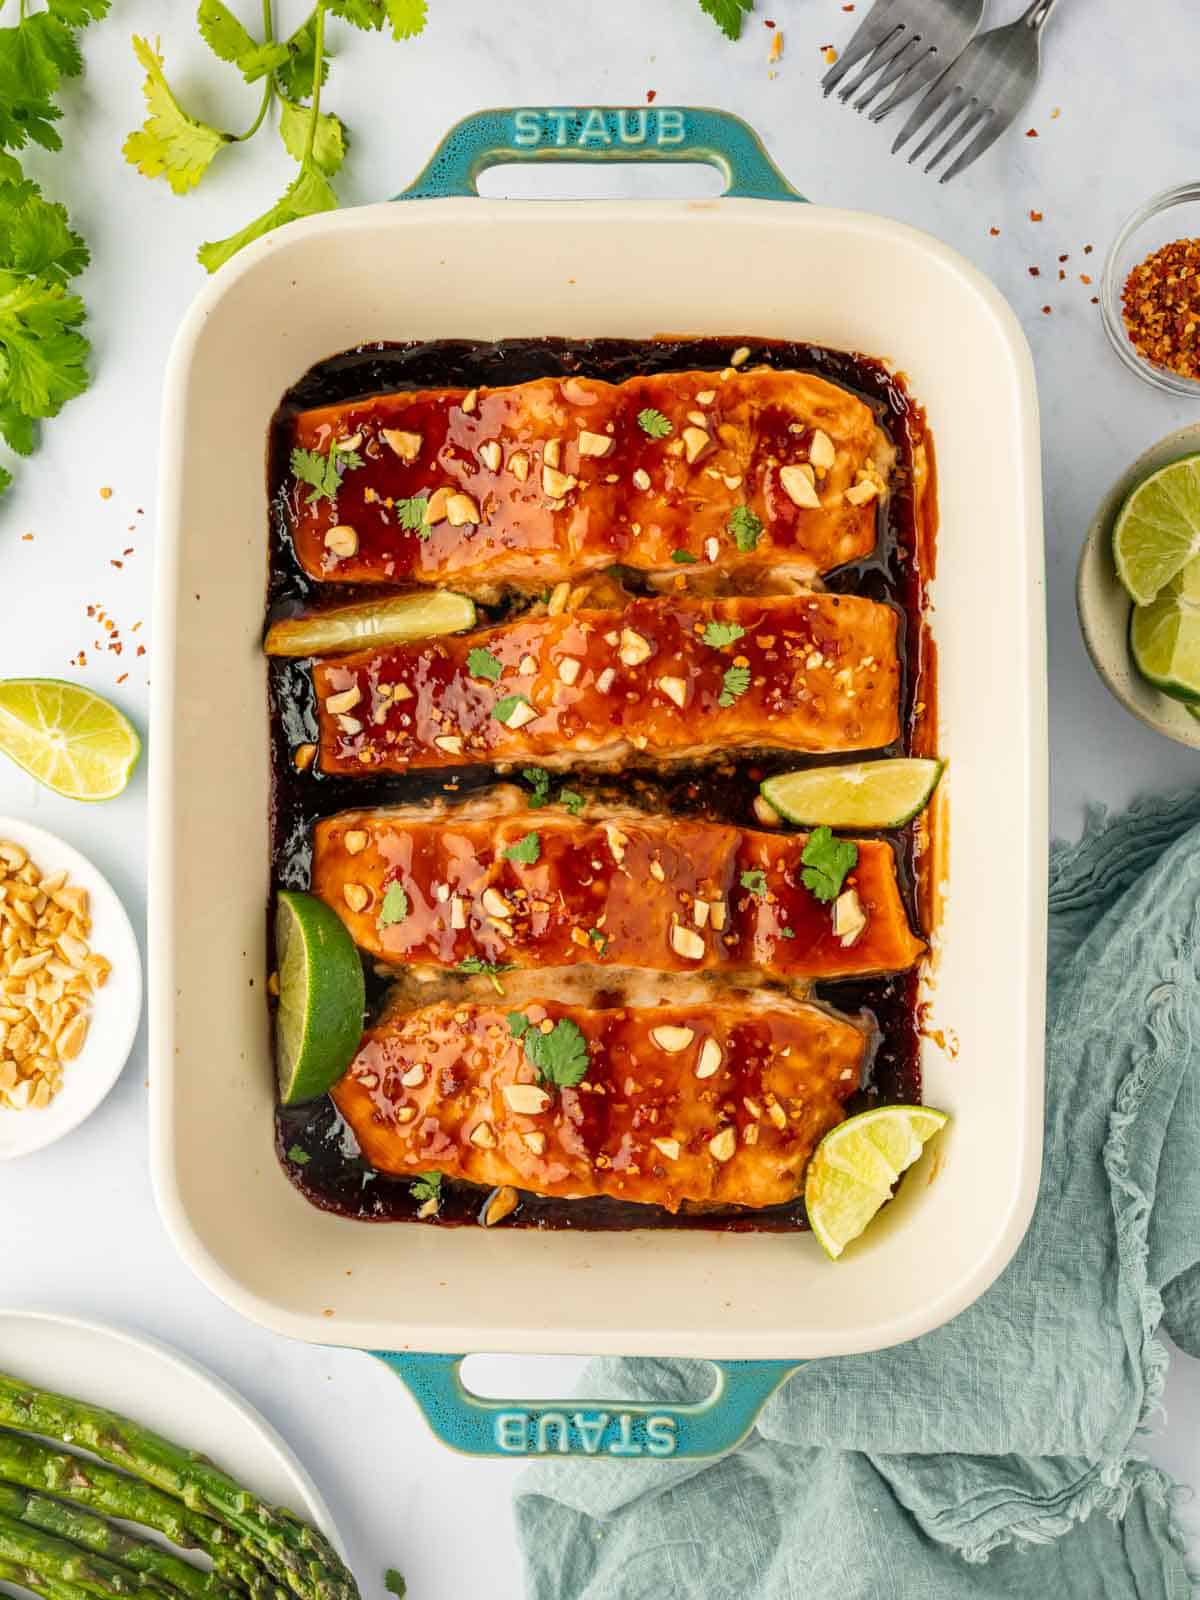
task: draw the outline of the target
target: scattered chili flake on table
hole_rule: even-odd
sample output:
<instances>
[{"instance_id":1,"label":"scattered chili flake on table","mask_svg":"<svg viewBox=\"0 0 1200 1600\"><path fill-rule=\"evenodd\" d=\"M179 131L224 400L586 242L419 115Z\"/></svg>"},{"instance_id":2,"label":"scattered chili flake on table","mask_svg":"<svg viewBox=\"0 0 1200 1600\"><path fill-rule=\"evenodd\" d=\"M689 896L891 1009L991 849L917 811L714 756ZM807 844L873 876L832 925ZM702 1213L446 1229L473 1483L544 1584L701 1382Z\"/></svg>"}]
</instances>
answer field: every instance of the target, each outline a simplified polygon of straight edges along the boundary
<instances>
[{"instance_id":1,"label":"scattered chili flake on table","mask_svg":"<svg viewBox=\"0 0 1200 1600\"><path fill-rule=\"evenodd\" d=\"M1040 211L1031 209L1029 215L1031 222L1040 223L1043 219L1043 213Z\"/></svg>"},{"instance_id":2,"label":"scattered chili flake on table","mask_svg":"<svg viewBox=\"0 0 1200 1600\"><path fill-rule=\"evenodd\" d=\"M1191 379L1200 379L1200 238L1174 240L1160 248L1131 270L1124 286L1122 298L1124 322L1130 342L1145 360Z\"/></svg>"},{"instance_id":3,"label":"scattered chili flake on table","mask_svg":"<svg viewBox=\"0 0 1200 1600\"><path fill-rule=\"evenodd\" d=\"M1028 271L1030 276L1035 278L1040 276L1040 268L1036 266L1029 266Z\"/></svg>"}]
</instances>

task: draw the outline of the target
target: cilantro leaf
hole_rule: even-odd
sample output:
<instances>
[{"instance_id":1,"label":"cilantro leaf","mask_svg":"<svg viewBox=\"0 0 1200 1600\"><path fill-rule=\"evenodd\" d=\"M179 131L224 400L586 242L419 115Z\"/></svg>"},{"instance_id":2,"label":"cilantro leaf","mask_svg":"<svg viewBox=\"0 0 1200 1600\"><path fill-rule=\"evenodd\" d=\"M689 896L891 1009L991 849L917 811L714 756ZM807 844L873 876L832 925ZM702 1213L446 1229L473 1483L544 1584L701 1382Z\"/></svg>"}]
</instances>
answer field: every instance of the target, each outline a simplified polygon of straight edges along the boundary
<instances>
[{"instance_id":1,"label":"cilantro leaf","mask_svg":"<svg viewBox=\"0 0 1200 1600\"><path fill-rule=\"evenodd\" d=\"M852 841L836 838L829 827L823 825L812 832L800 857L805 869L802 873L803 884L819 900L828 902L836 899L841 891L845 878L858 861L858 848Z\"/></svg>"},{"instance_id":2,"label":"cilantro leaf","mask_svg":"<svg viewBox=\"0 0 1200 1600\"><path fill-rule=\"evenodd\" d=\"M421 1202L440 1201L443 1176L441 1172L430 1172L417 1175L411 1182L410 1193L413 1198ZM402 1594L404 1590L392 1591Z\"/></svg>"},{"instance_id":3,"label":"cilantro leaf","mask_svg":"<svg viewBox=\"0 0 1200 1600\"><path fill-rule=\"evenodd\" d=\"M503 697L497 701L492 710L492 716L506 726L510 725L511 720L519 705L530 706L530 702L526 696L518 694L512 694Z\"/></svg>"},{"instance_id":4,"label":"cilantro leaf","mask_svg":"<svg viewBox=\"0 0 1200 1600\"><path fill-rule=\"evenodd\" d=\"M307 497L307 504L312 505L327 497L331 503L335 502L346 470L354 470L362 465L362 459L354 451L341 451L334 444L326 453L297 447L293 449L290 460L291 473L301 482L310 485L312 491Z\"/></svg>"},{"instance_id":5,"label":"cilantro leaf","mask_svg":"<svg viewBox=\"0 0 1200 1600\"><path fill-rule=\"evenodd\" d=\"M347 147L347 135L344 123L333 113L318 112L311 159L316 168L327 177L332 177L344 163ZM303 162L307 142L310 108L281 95L279 130L282 141L289 155L298 162Z\"/></svg>"},{"instance_id":6,"label":"cilantro leaf","mask_svg":"<svg viewBox=\"0 0 1200 1600\"><path fill-rule=\"evenodd\" d=\"M519 841L503 851L505 858L516 863L534 865L539 860L541 849L540 835L535 831L530 831Z\"/></svg>"},{"instance_id":7,"label":"cilantro leaf","mask_svg":"<svg viewBox=\"0 0 1200 1600\"><path fill-rule=\"evenodd\" d=\"M49 14L68 26L74 28L82 27L93 21L99 21L107 15L110 7L110 0L47 0L47 7Z\"/></svg>"},{"instance_id":8,"label":"cilantro leaf","mask_svg":"<svg viewBox=\"0 0 1200 1600\"><path fill-rule=\"evenodd\" d=\"M133 42L134 53L146 72L143 89L148 115L142 127L129 135L122 148L125 159L147 177L165 176L174 194L183 194L196 186L219 151L234 140L232 136L189 116L175 98L163 74L163 58L147 39L134 35Z\"/></svg>"},{"instance_id":9,"label":"cilantro leaf","mask_svg":"<svg viewBox=\"0 0 1200 1600\"><path fill-rule=\"evenodd\" d=\"M287 1151L287 1159L295 1165L303 1166L309 1163L312 1159L309 1153L297 1144L292 1144Z\"/></svg>"},{"instance_id":10,"label":"cilantro leaf","mask_svg":"<svg viewBox=\"0 0 1200 1600\"><path fill-rule=\"evenodd\" d=\"M645 408L638 413L637 420L639 426L650 438L661 439L673 433L673 425L660 410L652 408Z\"/></svg>"},{"instance_id":11,"label":"cilantro leaf","mask_svg":"<svg viewBox=\"0 0 1200 1600\"><path fill-rule=\"evenodd\" d=\"M428 496L415 496L395 500L393 508L398 515L401 526L408 531L416 532L421 539L429 539L433 529L425 523L425 516L428 504Z\"/></svg>"},{"instance_id":12,"label":"cilantro leaf","mask_svg":"<svg viewBox=\"0 0 1200 1600\"><path fill-rule=\"evenodd\" d=\"M386 17L383 0L328 0L328 8L330 12L357 27L366 31L379 31Z\"/></svg>"},{"instance_id":13,"label":"cilantro leaf","mask_svg":"<svg viewBox=\"0 0 1200 1600\"><path fill-rule=\"evenodd\" d=\"M0 270L0 431L17 452L27 454L33 445L32 419L55 416L64 404L87 388L86 360L90 346L77 330L85 315L82 301L59 284Z\"/></svg>"},{"instance_id":14,"label":"cilantro leaf","mask_svg":"<svg viewBox=\"0 0 1200 1600\"><path fill-rule=\"evenodd\" d=\"M236 66L248 83L256 81L281 66L288 59L288 45L284 42L260 43L254 39L240 21L221 0L200 0L197 13L197 29L215 55L220 59Z\"/></svg>"},{"instance_id":15,"label":"cilantro leaf","mask_svg":"<svg viewBox=\"0 0 1200 1600\"><path fill-rule=\"evenodd\" d=\"M754 550L763 531L763 524L760 518L747 506L740 504L733 509L727 522L727 531L734 537L738 550L749 553Z\"/></svg>"},{"instance_id":16,"label":"cilantro leaf","mask_svg":"<svg viewBox=\"0 0 1200 1600\"><path fill-rule=\"evenodd\" d=\"M780 937L787 939L794 939L796 936L794 930L782 924L778 929Z\"/></svg>"},{"instance_id":17,"label":"cilantro leaf","mask_svg":"<svg viewBox=\"0 0 1200 1600\"><path fill-rule=\"evenodd\" d=\"M471 956L465 958L458 963L458 970L470 975L482 975L489 979L497 994L504 994L503 985L499 982L500 975L515 969L513 964L500 964L489 962L478 957Z\"/></svg>"},{"instance_id":18,"label":"cilantro leaf","mask_svg":"<svg viewBox=\"0 0 1200 1600\"><path fill-rule=\"evenodd\" d=\"M410 908L408 897L402 885L397 881L393 881L388 887L384 895L377 921L381 929L403 921L408 916Z\"/></svg>"},{"instance_id":19,"label":"cilantro leaf","mask_svg":"<svg viewBox=\"0 0 1200 1600\"><path fill-rule=\"evenodd\" d=\"M607 953L609 938L601 929L594 927L588 930L588 937L597 947L599 956L603 958Z\"/></svg>"},{"instance_id":20,"label":"cilantro leaf","mask_svg":"<svg viewBox=\"0 0 1200 1600\"><path fill-rule=\"evenodd\" d=\"M750 869L742 872L739 880L741 887L747 890L757 898L765 897L767 890L765 869Z\"/></svg>"},{"instance_id":21,"label":"cilantro leaf","mask_svg":"<svg viewBox=\"0 0 1200 1600\"><path fill-rule=\"evenodd\" d=\"M385 1573L385 1588L399 1600L404 1600L407 1593L407 1585L403 1576L395 1568L388 1568ZM435 1175L440 1183L441 1173ZM417 1194L415 1185L412 1193Z\"/></svg>"},{"instance_id":22,"label":"cilantro leaf","mask_svg":"<svg viewBox=\"0 0 1200 1600\"><path fill-rule=\"evenodd\" d=\"M702 636L704 643L715 648L721 648L733 643L745 635L746 629L739 624L713 621L705 626Z\"/></svg>"},{"instance_id":23,"label":"cilantro leaf","mask_svg":"<svg viewBox=\"0 0 1200 1600\"><path fill-rule=\"evenodd\" d=\"M203 244L197 252L198 260L212 274L247 244L292 221L337 208L337 198L325 175L314 167L305 167L276 203L260 216L226 239Z\"/></svg>"},{"instance_id":24,"label":"cilantro leaf","mask_svg":"<svg viewBox=\"0 0 1200 1600\"><path fill-rule=\"evenodd\" d=\"M286 40L287 58L276 74L276 81L283 95L298 100L306 99L311 95L317 71L315 17L311 15ZM320 64L319 81L323 85L328 75L329 63L323 52Z\"/></svg>"},{"instance_id":25,"label":"cilantro leaf","mask_svg":"<svg viewBox=\"0 0 1200 1600\"><path fill-rule=\"evenodd\" d=\"M532 1025L523 1013L509 1013L508 1021L514 1037L522 1040L526 1057L543 1082L559 1087L573 1087L583 1080L590 1063L586 1040L578 1026L569 1019L561 1019L546 1033L538 1026Z\"/></svg>"},{"instance_id":26,"label":"cilantro leaf","mask_svg":"<svg viewBox=\"0 0 1200 1600\"><path fill-rule=\"evenodd\" d=\"M0 267L21 274L39 277L62 285L88 265L89 253L83 240L71 229L65 207L44 200L34 183L0 181Z\"/></svg>"},{"instance_id":27,"label":"cilantro leaf","mask_svg":"<svg viewBox=\"0 0 1200 1600\"><path fill-rule=\"evenodd\" d=\"M533 791L527 801L529 808L539 808L548 803L551 780L549 774L543 769L531 767L522 769L522 777L532 785Z\"/></svg>"},{"instance_id":28,"label":"cilantro leaf","mask_svg":"<svg viewBox=\"0 0 1200 1600\"><path fill-rule=\"evenodd\" d=\"M717 703L720 708L729 708L748 690L750 683L750 670L748 666L735 666L726 669Z\"/></svg>"},{"instance_id":29,"label":"cilantro leaf","mask_svg":"<svg viewBox=\"0 0 1200 1600\"><path fill-rule=\"evenodd\" d=\"M753 9L754 0L699 0L700 8L714 20L726 37L731 40L736 40L740 37L746 14Z\"/></svg>"},{"instance_id":30,"label":"cilantro leaf","mask_svg":"<svg viewBox=\"0 0 1200 1600\"><path fill-rule=\"evenodd\" d=\"M467 663L468 671L472 676L491 682L497 682L503 671L502 663L493 653L484 648L476 647L469 652Z\"/></svg>"},{"instance_id":31,"label":"cilantro leaf","mask_svg":"<svg viewBox=\"0 0 1200 1600\"><path fill-rule=\"evenodd\" d=\"M672 549L671 556L671 560L676 564L696 564L698 560L696 556L685 550L680 548Z\"/></svg>"},{"instance_id":32,"label":"cilantro leaf","mask_svg":"<svg viewBox=\"0 0 1200 1600\"><path fill-rule=\"evenodd\" d=\"M577 815L586 804L585 797L570 789L563 789L558 796L558 803L565 807L571 815Z\"/></svg>"},{"instance_id":33,"label":"cilantro leaf","mask_svg":"<svg viewBox=\"0 0 1200 1600\"><path fill-rule=\"evenodd\" d=\"M418 36L424 29L427 18L427 7L426 0L385 0L385 7L388 19L391 24L393 36L397 41Z\"/></svg>"}]
</instances>

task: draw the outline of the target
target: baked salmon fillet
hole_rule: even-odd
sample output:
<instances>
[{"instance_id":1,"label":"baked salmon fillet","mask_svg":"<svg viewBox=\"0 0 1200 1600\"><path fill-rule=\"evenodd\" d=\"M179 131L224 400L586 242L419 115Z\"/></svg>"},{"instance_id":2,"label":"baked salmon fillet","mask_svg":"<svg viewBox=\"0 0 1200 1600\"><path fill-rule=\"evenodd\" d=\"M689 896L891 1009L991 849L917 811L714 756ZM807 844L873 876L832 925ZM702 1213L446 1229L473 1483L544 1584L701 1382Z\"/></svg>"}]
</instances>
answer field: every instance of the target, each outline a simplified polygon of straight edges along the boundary
<instances>
[{"instance_id":1,"label":"baked salmon fillet","mask_svg":"<svg viewBox=\"0 0 1200 1600\"><path fill-rule=\"evenodd\" d=\"M807 834L757 831L693 818L657 816L626 808L591 806L574 816L556 806L529 810L519 790L506 786L465 804L347 812L322 820L314 828L311 888L339 914L358 946L380 962L470 971L484 966L545 969L590 964L665 972L762 972L778 980L812 980L898 971L913 965L925 947L910 931L890 843L879 839L856 840L857 859L833 901L820 899L804 882Z\"/></svg>"},{"instance_id":2,"label":"baked salmon fillet","mask_svg":"<svg viewBox=\"0 0 1200 1600\"><path fill-rule=\"evenodd\" d=\"M316 662L313 672L319 715L319 764L326 773L357 774L527 761L555 767L712 759L732 751L767 749L817 753L878 749L891 743L899 734L898 614L888 606L854 595L806 592L774 598L704 600L679 597L637 599L620 611L583 610L531 618L472 634L442 637Z\"/></svg>"},{"instance_id":3,"label":"baked salmon fillet","mask_svg":"<svg viewBox=\"0 0 1200 1600\"><path fill-rule=\"evenodd\" d=\"M546 378L504 388L394 392L300 413L293 420L293 474L284 497L296 555L307 574L318 581L542 587L619 562L645 572L675 572L688 561L741 574L782 567L803 580L869 553L876 541L876 511L891 465L892 448L865 402L819 377L787 371L693 371L638 377L618 386L582 377Z\"/></svg>"},{"instance_id":4,"label":"baked salmon fillet","mask_svg":"<svg viewBox=\"0 0 1200 1600\"><path fill-rule=\"evenodd\" d=\"M811 1005L761 991L730 992L704 1003L647 992L645 978L630 981L648 1003L598 1007L536 997L538 980L531 975L500 998L388 1010L370 1031L332 1096L372 1167L400 1177L432 1172L484 1186L509 1185L543 1195L573 1198L601 1195L678 1210L682 1203L763 1207L790 1202L801 1191L805 1167L821 1137L844 1117L844 1101L858 1086L870 1037L865 1027Z\"/></svg>"}]
</instances>

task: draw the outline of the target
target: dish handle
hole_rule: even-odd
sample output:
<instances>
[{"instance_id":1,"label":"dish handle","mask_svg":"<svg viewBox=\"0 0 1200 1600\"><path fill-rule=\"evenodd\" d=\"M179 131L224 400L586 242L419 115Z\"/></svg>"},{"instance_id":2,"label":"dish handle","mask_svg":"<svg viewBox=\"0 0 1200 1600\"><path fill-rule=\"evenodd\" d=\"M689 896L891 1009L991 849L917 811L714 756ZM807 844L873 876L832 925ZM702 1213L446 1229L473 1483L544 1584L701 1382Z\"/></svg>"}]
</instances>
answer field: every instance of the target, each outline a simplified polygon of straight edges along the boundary
<instances>
[{"instance_id":1,"label":"dish handle","mask_svg":"<svg viewBox=\"0 0 1200 1600\"><path fill-rule=\"evenodd\" d=\"M497 1457L578 1456L613 1459L636 1458L694 1459L720 1455L736 1447L750 1431L766 1401L800 1365L794 1361L711 1361L717 1377L711 1393L699 1402L674 1404L622 1401L580 1403L578 1399L531 1403L483 1398L472 1393L462 1382L461 1366L466 1356L403 1352L370 1352L405 1382L435 1435L446 1445L467 1455Z\"/></svg>"},{"instance_id":2,"label":"dish handle","mask_svg":"<svg viewBox=\"0 0 1200 1600\"><path fill-rule=\"evenodd\" d=\"M711 165L726 178L725 196L795 202L804 201L771 160L757 134L741 118L716 108L667 106L619 107L594 106L578 108L526 107L485 110L465 117L448 131L417 178L394 198L401 200L477 195L476 179L486 168L510 162L660 162Z\"/></svg>"}]
</instances>

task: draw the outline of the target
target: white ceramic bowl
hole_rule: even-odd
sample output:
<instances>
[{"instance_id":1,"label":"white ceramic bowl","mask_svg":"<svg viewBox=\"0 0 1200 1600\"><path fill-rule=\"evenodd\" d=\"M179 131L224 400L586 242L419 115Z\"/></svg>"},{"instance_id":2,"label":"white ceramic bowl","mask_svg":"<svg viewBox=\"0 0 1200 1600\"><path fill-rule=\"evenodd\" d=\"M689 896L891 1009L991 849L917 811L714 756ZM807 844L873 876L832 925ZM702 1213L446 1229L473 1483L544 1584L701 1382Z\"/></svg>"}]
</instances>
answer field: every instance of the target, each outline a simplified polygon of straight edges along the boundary
<instances>
[{"instance_id":1,"label":"white ceramic bowl","mask_svg":"<svg viewBox=\"0 0 1200 1600\"><path fill-rule=\"evenodd\" d=\"M1133 663L1128 640L1132 600L1117 576L1112 550L1111 533L1114 520L1127 495L1139 480L1171 461L1200 451L1200 424L1192 424L1166 437L1145 451L1114 484L1098 508L1085 538L1078 568L1076 594L1083 639L1094 666L1111 693L1130 712L1152 728L1181 744L1200 749L1200 723L1181 703L1166 696L1140 675Z\"/></svg>"},{"instance_id":2,"label":"white ceramic bowl","mask_svg":"<svg viewBox=\"0 0 1200 1600\"><path fill-rule=\"evenodd\" d=\"M79 1126L105 1098L126 1063L136 1035L142 1004L142 972L137 942L128 917L114 890L95 866L64 841L38 827L14 818L0 816L0 838L21 846L45 876L66 869L70 881L88 890L92 923L91 948L111 961L112 974L93 999L87 1039L79 1056L65 1067L62 1089L45 1109L18 1111L0 1107L0 1161L15 1159L50 1145Z\"/></svg>"}]
</instances>

